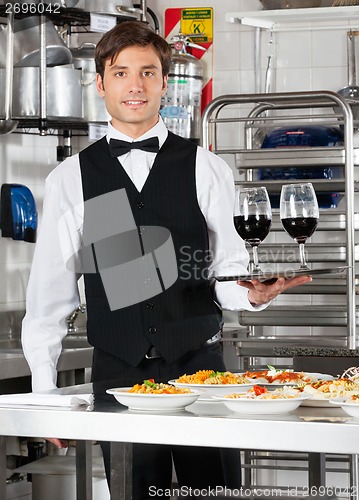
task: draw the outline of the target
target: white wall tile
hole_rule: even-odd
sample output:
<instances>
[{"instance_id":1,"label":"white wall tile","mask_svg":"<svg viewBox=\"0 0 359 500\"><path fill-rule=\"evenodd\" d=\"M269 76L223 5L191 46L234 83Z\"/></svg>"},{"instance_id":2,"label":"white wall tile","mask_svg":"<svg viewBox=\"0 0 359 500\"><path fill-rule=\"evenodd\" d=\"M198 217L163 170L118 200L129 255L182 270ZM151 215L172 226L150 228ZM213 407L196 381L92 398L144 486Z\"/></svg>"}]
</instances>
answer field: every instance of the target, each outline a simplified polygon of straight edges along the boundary
<instances>
[{"instance_id":1,"label":"white wall tile","mask_svg":"<svg viewBox=\"0 0 359 500\"><path fill-rule=\"evenodd\" d=\"M251 11L262 10L263 8L263 6L259 0L241 0L241 11Z\"/></svg>"},{"instance_id":2,"label":"white wall tile","mask_svg":"<svg viewBox=\"0 0 359 500\"><path fill-rule=\"evenodd\" d=\"M241 72L248 70L254 70L254 40L255 42L254 30L246 31L241 31L239 34L239 45L237 46L239 53L240 58L239 61L240 65L239 67Z\"/></svg>"},{"instance_id":3,"label":"white wall tile","mask_svg":"<svg viewBox=\"0 0 359 500\"><path fill-rule=\"evenodd\" d=\"M240 85L241 93L246 94L256 93L255 92L255 74L254 70L248 70L246 71L240 72Z\"/></svg>"},{"instance_id":4,"label":"white wall tile","mask_svg":"<svg viewBox=\"0 0 359 500\"><path fill-rule=\"evenodd\" d=\"M229 94L239 94L241 90L240 85L240 72L237 70L225 70L221 71L215 71L213 77L213 92L214 96L217 96Z\"/></svg>"},{"instance_id":5,"label":"white wall tile","mask_svg":"<svg viewBox=\"0 0 359 500\"><path fill-rule=\"evenodd\" d=\"M0 265L0 275L1 279L0 296L0 304L5 304L8 302L18 302L20 298L19 295L19 282L21 273L15 261L12 263L8 262Z\"/></svg>"},{"instance_id":6,"label":"white wall tile","mask_svg":"<svg viewBox=\"0 0 359 500\"><path fill-rule=\"evenodd\" d=\"M216 34L216 39L214 51L214 63L216 71L223 70L231 70L240 68L240 58L238 49L240 41L240 37L239 32L221 32Z\"/></svg>"},{"instance_id":7,"label":"white wall tile","mask_svg":"<svg viewBox=\"0 0 359 500\"><path fill-rule=\"evenodd\" d=\"M326 30L324 31L312 31L312 65L317 68L333 66L341 66L346 64L347 52L347 34L341 30Z\"/></svg>"},{"instance_id":8,"label":"white wall tile","mask_svg":"<svg viewBox=\"0 0 359 500\"><path fill-rule=\"evenodd\" d=\"M6 238L0 237L0 265L7 266L5 265L13 260L15 263L18 259L18 246L16 242L10 238ZM4 268L0 268L0 282L1 280L1 269Z\"/></svg>"},{"instance_id":9,"label":"white wall tile","mask_svg":"<svg viewBox=\"0 0 359 500\"><path fill-rule=\"evenodd\" d=\"M300 32L296 31L292 33L290 32L277 33L276 40L276 46L275 50L276 54L276 68L283 68L287 71L292 68L306 68L311 67L312 63L311 38L311 31Z\"/></svg>"},{"instance_id":10,"label":"white wall tile","mask_svg":"<svg viewBox=\"0 0 359 500\"><path fill-rule=\"evenodd\" d=\"M238 25L235 23L229 23L225 21L225 14L228 12L236 12L240 11L241 0L224 0L223 5L224 8L221 9L222 5L218 5L218 1L214 7L214 27L215 33L222 32L234 31L238 31Z\"/></svg>"},{"instance_id":11,"label":"white wall tile","mask_svg":"<svg viewBox=\"0 0 359 500\"><path fill-rule=\"evenodd\" d=\"M308 67L309 68L299 68L301 69L293 68L290 69L286 68L280 68L276 70L276 92L285 92L306 91L311 89L312 69Z\"/></svg>"}]
</instances>

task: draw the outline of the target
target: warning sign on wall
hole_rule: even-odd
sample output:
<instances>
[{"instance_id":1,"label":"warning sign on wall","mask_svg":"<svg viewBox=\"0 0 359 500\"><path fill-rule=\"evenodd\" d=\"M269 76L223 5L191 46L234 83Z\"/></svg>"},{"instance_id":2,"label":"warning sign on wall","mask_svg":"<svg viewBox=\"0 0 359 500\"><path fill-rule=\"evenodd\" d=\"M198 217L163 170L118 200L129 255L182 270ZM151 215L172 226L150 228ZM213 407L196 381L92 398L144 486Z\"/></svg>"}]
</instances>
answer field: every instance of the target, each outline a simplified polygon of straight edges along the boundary
<instances>
[{"instance_id":1,"label":"warning sign on wall","mask_svg":"<svg viewBox=\"0 0 359 500\"><path fill-rule=\"evenodd\" d=\"M177 35L181 33L189 36L193 35L192 41L206 49L205 51L193 48L189 48L189 52L202 62L203 66L203 82L201 106L201 112L213 98L213 46L213 8L170 8L166 9L164 16L165 39L170 43L173 36Z\"/></svg>"},{"instance_id":2,"label":"warning sign on wall","mask_svg":"<svg viewBox=\"0 0 359 500\"><path fill-rule=\"evenodd\" d=\"M213 8L190 8L181 10L181 20L180 24L182 33L188 35L195 35L195 39L196 43L205 42L212 42L213 38Z\"/></svg>"}]
</instances>

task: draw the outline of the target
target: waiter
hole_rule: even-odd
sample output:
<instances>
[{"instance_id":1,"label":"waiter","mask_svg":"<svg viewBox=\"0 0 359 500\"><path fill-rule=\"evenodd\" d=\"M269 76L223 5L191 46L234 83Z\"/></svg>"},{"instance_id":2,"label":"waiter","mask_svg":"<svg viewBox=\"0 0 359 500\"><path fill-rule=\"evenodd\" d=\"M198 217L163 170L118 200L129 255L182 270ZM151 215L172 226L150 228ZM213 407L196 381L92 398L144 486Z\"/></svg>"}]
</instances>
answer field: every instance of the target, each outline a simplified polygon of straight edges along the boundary
<instances>
[{"instance_id":1,"label":"waiter","mask_svg":"<svg viewBox=\"0 0 359 500\"><path fill-rule=\"evenodd\" d=\"M132 281L117 280L119 296L105 284L106 269L101 269L99 254L94 257L94 268L83 267L88 320L87 329L89 342L94 346L92 377L96 402L106 400L106 388L133 385L151 377L161 383L201 369L225 370L219 338L222 324L221 309L240 310L261 309L285 289L308 282L311 277L300 277L290 280L279 279L269 286L254 280L249 283L211 283L208 277L214 274L244 274L248 265L248 254L233 225L234 184L231 170L225 162L210 152L168 131L159 115L161 98L165 93L172 54L169 44L142 22L130 21L119 24L103 36L97 46L95 55L97 88L111 117L106 136L57 166L47 178L42 220L27 291L27 310L23 323L22 338L24 353L31 369L33 392L56 389L56 364L61 351L61 342L66 334L66 319L80 303L78 287L79 268L68 264L94 243L91 237L109 229L105 214L130 229L111 241L117 245L127 237L151 228L162 228L166 234L168 269L175 262L175 278L172 270L164 273L161 258L155 264L161 283L161 291L136 302L136 295L126 302L126 285L130 289L137 278L135 265ZM194 488L224 486L235 488L240 486L239 452L228 450L147 445L134 445L133 482L134 499L141 500L149 497L149 488L168 489L171 484L173 460L179 485ZM109 479L109 443L102 443L106 472ZM131 257L129 249L121 253L121 263L126 265L123 256ZM52 439L58 447L66 446L66 441ZM111 205L117 199L122 204L118 211ZM107 280L116 273L112 272L107 270ZM138 297L143 297L140 285Z\"/></svg>"}]
</instances>

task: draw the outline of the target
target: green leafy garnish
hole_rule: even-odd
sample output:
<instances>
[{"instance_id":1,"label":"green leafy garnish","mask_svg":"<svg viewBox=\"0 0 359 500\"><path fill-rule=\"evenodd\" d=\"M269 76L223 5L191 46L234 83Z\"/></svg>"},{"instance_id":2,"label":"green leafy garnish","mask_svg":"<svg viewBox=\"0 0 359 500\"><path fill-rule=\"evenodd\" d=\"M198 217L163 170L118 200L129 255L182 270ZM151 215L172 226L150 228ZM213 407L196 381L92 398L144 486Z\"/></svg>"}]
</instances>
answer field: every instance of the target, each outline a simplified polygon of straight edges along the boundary
<instances>
[{"instance_id":1,"label":"green leafy garnish","mask_svg":"<svg viewBox=\"0 0 359 500\"><path fill-rule=\"evenodd\" d=\"M215 372L211 374L210 373L210 378L213 377L219 376L223 376L224 374L224 372L220 372L218 371L216 372Z\"/></svg>"},{"instance_id":2,"label":"green leafy garnish","mask_svg":"<svg viewBox=\"0 0 359 500\"><path fill-rule=\"evenodd\" d=\"M268 369L272 371L279 371L281 370L277 370L274 366L270 365L267 365Z\"/></svg>"},{"instance_id":3,"label":"green leafy garnish","mask_svg":"<svg viewBox=\"0 0 359 500\"><path fill-rule=\"evenodd\" d=\"M155 388L156 387L156 383L155 383L150 380L144 380L144 385L146 385L152 388Z\"/></svg>"}]
</instances>

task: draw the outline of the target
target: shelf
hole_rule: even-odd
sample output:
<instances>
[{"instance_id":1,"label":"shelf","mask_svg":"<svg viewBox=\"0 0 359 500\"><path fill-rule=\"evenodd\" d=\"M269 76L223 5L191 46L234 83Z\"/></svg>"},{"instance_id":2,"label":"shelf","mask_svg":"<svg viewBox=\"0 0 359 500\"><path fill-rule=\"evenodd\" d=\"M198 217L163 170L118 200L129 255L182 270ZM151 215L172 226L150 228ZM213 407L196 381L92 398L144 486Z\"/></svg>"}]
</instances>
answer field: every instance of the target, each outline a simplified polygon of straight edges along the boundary
<instances>
[{"instance_id":1,"label":"shelf","mask_svg":"<svg viewBox=\"0 0 359 500\"><path fill-rule=\"evenodd\" d=\"M66 119L55 119L47 118L46 123L47 129L66 130L79 130L88 131L88 122L76 120ZM39 129L39 117L34 118L23 118L17 119L18 123L17 129Z\"/></svg>"},{"instance_id":2,"label":"shelf","mask_svg":"<svg viewBox=\"0 0 359 500\"><path fill-rule=\"evenodd\" d=\"M325 7L294 9L266 10L240 12L232 12L226 13L225 18L226 22L235 23L237 22L245 25L278 31L285 29L284 25L291 23L334 22L341 23L351 21L359 20L359 6L343 6L341 7ZM306 26L301 29L311 29L311 26ZM327 29L333 29L333 26L327 26Z\"/></svg>"},{"instance_id":3,"label":"shelf","mask_svg":"<svg viewBox=\"0 0 359 500\"><path fill-rule=\"evenodd\" d=\"M339 306L330 304L330 306L297 306L293 305L289 306L269 306L266 310L256 312L244 311L239 312L239 323L243 326L314 326L341 327L347 326L347 313L346 306ZM356 325L359 326L359 314L356 310L355 315Z\"/></svg>"},{"instance_id":4,"label":"shelf","mask_svg":"<svg viewBox=\"0 0 359 500\"><path fill-rule=\"evenodd\" d=\"M328 338L323 338L323 336L292 336L284 337L244 336L241 330L238 331L238 335L236 335L236 330L228 331L224 330L224 342L232 342L238 351L238 354L242 356L263 356L274 357L276 353L275 349L302 348L321 348L346 347L346 336L339 336Z\"/></svg>"},{"instance_id":5,"label":"shelf","mask_svg":"<svg viewBox=\"0 0 359 500\"><path fill-rule=\"evenodd\" d=\"M255 336L270 327L346 327L346 335L342 335L339 341L350 349L357 348L356 330L359 325L359 312L356 308L356 299L359 295L359 245L355 236L359 221L359 215L354 212L359 188L359 181L354 178L359 162L359 148L347 149L341 145L333 147L293 147L270 149L244 149L242 144L256 144L256 133L245 128L268 128L274 120L293 123L308 119L311 123L313 116L322 125L333 125L333 121L340 119L351 145L354 138L350 136L353 126L348 116L323 113L312 115L299 113L304 108L334 108L337 104L331 92L327 91L290 93L222 95L218 97L208 106L203 118L203 144L217 154L231 154L240 176L234 184L244 186L265 186L270 194L280 194L283 184L293 183L293 179L258 180L258 169L286 169L294 167L310 178L300 179L300 182L311 182L318 193L338 193L340 203L337 209L320 209L320 231L343 231L342 235L329 244L320 242L315 237L306 246L309 262L323 264L323 267L335 267L344 263L349 267L346 272L336 276L324 275L301 287L288 290L288 305L275 306L271 305L263 311L242 311L238 313L238 321L242 329L249 327ZM343 8L325 8L273 11L260 11L252 13L227 14L227 20L240 21L247 16L257 14L264 20L283 23L280 19L292 24L294 30L307 29L306 25L302 28L299 23L305 20L310 25L317 21L347 22L347 27L357 20L359 25L359 6ZM297 245L289 242L281 244L277 241L270 243L263 242L259 248L259 259L264 270L285 270L289 262L288 256L291 255L290 268L299 267ZM245 121L244 135L241 144L230 146L218 143L220 125ZM298 295L319 296L333 296L324 307L312 302L304 305L294 298ZM223 116L227 106L246 105L251 102L254 107L249 114L247 109L232 118ZM305 171L336 167L338 178L311 178L315 173ZM273 231L282 231L277 208L273 208ZM269 110L287 110L286 115L258 116ZM332 347L339 337L330 334L323 340ZM282 341L293 342L290 328ZM335 23L327 23L326 27L330 30ZM298 117L292 114L293 109L298 109ZM236 345L241 356L243 347ZM258 345L256 339L251 347Z\"/></svg>"},{"instance_id":6,"label":"shelf","mask_svg":"<svg viewBox=\"0 0 359 500\"><path fill-rule=\"evenodd\" d=\"M312 168L313 167L345 166L345 152L344 147L335 147L285 148L269 149L269 148L246 150L236 150L236 162L237 168L244 169L266 168L294 167ZM353 153L354 165L359 165L359 148L354 148ZM217 154L224 151L216 150Z\"/></svg>"},{"instance_id":7,"label":"shelf","mask_svg":"<svg viewBox=\"0 0 359 500\"><path fill-rule=\"evenodd\" d=\"M265 266L265 270L270 272L268 267L274 268L272 267L276 264L283 264L285 269L276 268L276 270L285 270L288 266L288 257L290 256L292 262L295 255L297 259L296 262L299 262L298 247L297 243L273 243L273 244L262 242L258 250L260 263L267 264L269 266ZM329 245L326 243L307 243L306 247L306 251L309 255L308 260L312 263L336 263L336 265L345 264L346 260L346 248L344 242L342 243L332 243ZM359 249L358 245L354 245L354 250L358 257L355 261L359 261ZM324 265L324 267L336 267L332 266ZM291 241L289 237L287 241Z\"/></svg>"},{"instance_id":8,"label":"shelf","mask_svg":"<svg viewBox=\"0 0 359 500\"><path fill-rule=\"evenodd\" d=\"M311 182L316 191L324 193L329 192L344 193L345 189L345 178L340 178L338 179L307 179L309 180L300 179L301 182ZM246 187L257 187L265 185L269 194L280 194L283 185L293 183L292 178L287 180L275 180L271 181L263 180L239 181L235 181L235 185L240 185ZM354 191L359 193L359 181L354 181Z\"/></svg>"}]
</instances>

